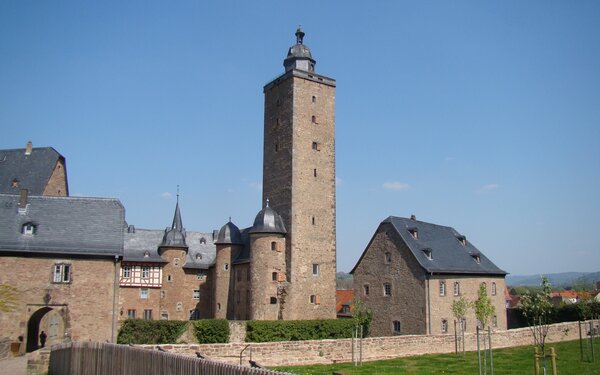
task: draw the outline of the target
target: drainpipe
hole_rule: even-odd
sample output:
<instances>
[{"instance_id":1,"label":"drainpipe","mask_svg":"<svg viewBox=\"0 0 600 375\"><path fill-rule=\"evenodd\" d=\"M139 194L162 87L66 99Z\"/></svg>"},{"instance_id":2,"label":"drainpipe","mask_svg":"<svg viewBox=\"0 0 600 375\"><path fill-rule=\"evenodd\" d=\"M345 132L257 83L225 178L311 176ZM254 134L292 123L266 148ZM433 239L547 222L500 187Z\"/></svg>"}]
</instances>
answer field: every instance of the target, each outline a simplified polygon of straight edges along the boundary
<instances>
[{"instance_id":1,"label":"drainpipe","mask_svg":"<svg viewBox=\"0 0 600 375\"><path fill-rule=\"evenodd\" d=\"M426 275L427 287L427 306L428 312L427 316L428 328L428 334L432 334L431 327L431 311L430 292L430 277L432 273Z\"/></svg>"},{"instance_id":2,"label":"drainpipe","mask_svg":"<svg viewBox=\"0 0 600 375\"><path fill-rule=\"evenodd\" d=\"M117 274L119 270L117 266L118 265L119 257L118 255L115 255L114 262L114 270L113 291L113 295L112 318L111 343L115 342L116 315L116 305L117 283Z\"/></svg>"}]
</instances>

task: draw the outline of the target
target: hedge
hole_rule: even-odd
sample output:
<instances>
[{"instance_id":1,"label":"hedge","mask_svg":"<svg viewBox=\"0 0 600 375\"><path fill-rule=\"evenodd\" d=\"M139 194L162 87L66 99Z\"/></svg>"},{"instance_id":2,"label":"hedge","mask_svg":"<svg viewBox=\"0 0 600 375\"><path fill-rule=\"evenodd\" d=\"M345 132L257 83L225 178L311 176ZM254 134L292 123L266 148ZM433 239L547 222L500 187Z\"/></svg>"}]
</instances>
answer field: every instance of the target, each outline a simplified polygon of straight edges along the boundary
<instances>
[{"instance_id":1,"label":"hedge","mask_svg":"<svg viewBox=\"0 0 600 375\"><path fill-rule=\"evenodd\" d=\"M262 342L285 341L310 340L328 339L351 338L356 324L355 319L333 319L331 320L324 320L268 321L248 321L246 324L246 342Z\"/></svg>"},{"instance_id":2,"label":"hedge","mask_svg":"<svg viewBox=\"0 0 600 375\"><path fill-rule=\"evenodd\" d=\"M118 344L160 344L175 343L185 330L187 326L188 321L164 320L152 320L128 319L123 322L117 338Z\"/></svg>"},{"instance_id":3,"label":"hedge","mask_svg":"<svg viewBox=\"0 0 600 375\"><path fill-rule=\"evenodd\" d=\"M228 343L230 334L229 323L226 319L204 319L202 320L198 320L193 322L195 336L200 344L221 343Z\"/></svg>"}]
</instances>

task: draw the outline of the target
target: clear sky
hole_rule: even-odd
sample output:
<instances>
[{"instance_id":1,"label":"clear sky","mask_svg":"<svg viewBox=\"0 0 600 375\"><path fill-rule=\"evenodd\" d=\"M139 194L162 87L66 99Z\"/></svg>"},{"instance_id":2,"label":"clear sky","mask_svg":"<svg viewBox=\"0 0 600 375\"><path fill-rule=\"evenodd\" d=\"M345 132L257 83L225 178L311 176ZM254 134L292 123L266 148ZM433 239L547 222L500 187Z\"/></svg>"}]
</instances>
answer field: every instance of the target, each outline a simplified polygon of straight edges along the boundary
<instances>
[{"instance_id":1,"label":"clear sky","mask_svg":"<svg viewBox=\"0 0 600 375\"><path fill-rule=\"evenodd\" d=\"M300 23L306 32L305 43L311 48L318 73L337 79L336 107L338 271L351 271L380 222L392 214L454 227L500 267L513 274L600 270L600 2L596 1L295 1L176 1L30 1L0 0L0 149L22 148L29 139L37 147L52 146L66 157L71 195L118 197L125 205L127 222L142 228L163 228L171 224L175 203L176 185L180 185L182 219L187 230L208 231L222 227L229 217L240 227L250 226L261 207L263 107L262 86L283 72L282 62Z\"/></svg>"}]
</instances>

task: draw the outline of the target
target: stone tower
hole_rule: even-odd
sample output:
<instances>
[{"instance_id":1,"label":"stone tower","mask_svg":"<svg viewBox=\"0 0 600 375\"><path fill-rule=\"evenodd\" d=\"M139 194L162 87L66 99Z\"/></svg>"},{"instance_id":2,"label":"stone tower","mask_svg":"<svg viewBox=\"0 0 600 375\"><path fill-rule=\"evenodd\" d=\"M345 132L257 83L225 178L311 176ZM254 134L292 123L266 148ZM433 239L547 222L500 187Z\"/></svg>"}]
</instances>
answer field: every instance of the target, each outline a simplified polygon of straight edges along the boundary
<instances>
[{"instance_id":1,"label":"stone tower","mask_svg":"<svg viewBox=\"0 0 600 375\"><path fill-rule=\"evenodd\" d=\"M234 289L235 282L233 270L233 262L237 257L243 246L243 242L239 228L230 221L220 229L216 243L216 256L213 281L214 291L214 303L213 310L215 319L234 319Z\"/></svg>"},{"instance_id":2,"label":"stone tower","mask_svg":"<svg viewBox=\"0 0 600 375\"><path fill-rule=\"evenodd\" d=\"M270 205L282 218L287 231L285 254L286 274L288 284L286 302L283 319L312 319L335 318L336 228L335 170L335 80L315 73L315 62L309 48L303 43L304 33L300 27L296 32L296 44L291 47L284 62L285 73L265 85L264 146L263 177L263 202L270 200Z\"/></svg>"}]
</instances>

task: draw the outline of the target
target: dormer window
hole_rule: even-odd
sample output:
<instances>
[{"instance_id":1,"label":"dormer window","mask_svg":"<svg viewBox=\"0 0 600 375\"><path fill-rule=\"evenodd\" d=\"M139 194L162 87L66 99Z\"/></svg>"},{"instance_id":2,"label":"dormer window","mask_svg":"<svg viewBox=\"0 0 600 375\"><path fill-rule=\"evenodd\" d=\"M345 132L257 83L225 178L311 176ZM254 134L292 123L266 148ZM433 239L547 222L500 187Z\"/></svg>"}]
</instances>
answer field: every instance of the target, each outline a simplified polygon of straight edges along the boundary
<instances>
[{"instance_id":1,"label":"dormer window","mask_svg":"<svg viewBox=\"0 0 600 375\"><path fill-rule=\"evenodd\" d=\"M200 244L206 244L206 240L203 236L200 240Z\"/></svg>"},{"instance_id":2,"label":"dormer window","mask_svg":"<svg viewBox=\"0 0 600 375\"><path fill-rule=\"evenodd\" d=\"M149 251L145 251L144 254L144 258L148 258L150 254Z\"/></svg>"},{"instance_id":3,"label":"dormer window","mask_svg":"<svg viewBox=\"0 0 600 375\"><path fill-rule=\"evenodd\" d=\"M199 253L197 253L195 257L197 259L195 260L200 260L202 259L202 255Z\"/></svg>"},{"instance_id":4,"label":"dormer window","mask_svg":"<svg viewBox=\"0 0 600 375\"><path fill-rule=\"evenodd\" d=\"M428 260L432 260L433 258L432 254L432 250L430 249L422 249L423 253L427 258Z\"/></svg>"},{"instance_id":5,"label":"dormer window","mask_svg":"<svg viewBox=\"0 0 600 375\"><path fill-rule=\"evenodd\" d=\"M463 235L457 235L456 237L459 242L464 246L466 246L467 242L466 241L466 237Z\"/></svg>"},{"instance_id":6,"label":"dormer window","mask_svg":"<svg viewBox=\"0 0 600 375\"><path fill-rule=\"evenodd\" d=\"M413 239L417 240L419 238L418 236L418 232L417 228L409 228L408 230L409 232L413 238Z\"/></svg>"},{"instance_id":7,"label":"dormer window","mask_svg":"<svg viewBox=\"0 0 600 375\"><path fill-rule=\"evenodd\" d=\"M22 228L21 229L21 233L24 235L32 235L36 234L36 229L37 231L36 225L30 222L23 224Z\"/></svg>"},{"instance_id":8,"label":"dormer window","mask_svg":"<svg viewBox=\"0 0 600 375\"><path fill-rule=\"evenodd\" d=\"M475 262L479 264L480 264L481 260L480 261L480 256L478 255L471 255Z\"/></svg>"}]
</instances>

